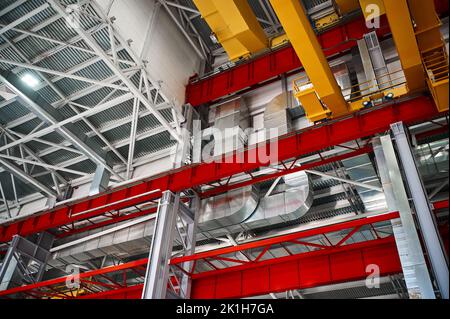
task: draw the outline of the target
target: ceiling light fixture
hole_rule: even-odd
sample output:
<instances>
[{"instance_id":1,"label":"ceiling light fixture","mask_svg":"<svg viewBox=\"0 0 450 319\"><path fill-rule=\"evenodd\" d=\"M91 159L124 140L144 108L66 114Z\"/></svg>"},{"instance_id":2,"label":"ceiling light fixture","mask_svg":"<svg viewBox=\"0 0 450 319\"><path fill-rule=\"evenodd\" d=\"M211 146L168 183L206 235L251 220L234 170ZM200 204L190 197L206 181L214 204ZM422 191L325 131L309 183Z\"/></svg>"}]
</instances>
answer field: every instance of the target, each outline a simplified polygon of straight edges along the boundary
<instances>
[{"instance_id":1,"label":"ceiling light fixture","mask_svg":"<svg viewBox=\"0 0 450 319\"><path fill-rule=\"evenodd\" d=\"M22 81L30 87L33 88L37 86L40 82L35 76L29 73L25 74L21 77L21 79Z\"/></svg>"}]
</instances>

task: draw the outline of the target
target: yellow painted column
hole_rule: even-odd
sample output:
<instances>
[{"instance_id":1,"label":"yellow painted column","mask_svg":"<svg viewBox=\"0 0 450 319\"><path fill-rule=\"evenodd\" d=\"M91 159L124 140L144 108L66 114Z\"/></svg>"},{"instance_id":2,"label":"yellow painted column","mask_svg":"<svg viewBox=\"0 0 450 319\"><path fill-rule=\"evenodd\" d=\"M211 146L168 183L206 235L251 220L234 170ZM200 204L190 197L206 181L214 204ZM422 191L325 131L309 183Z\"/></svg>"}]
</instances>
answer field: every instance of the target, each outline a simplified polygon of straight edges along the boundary
<instances>
[{"instance_id":1,"label":"yellow painted column","mask_svg":"<svg viewBox=\"0 0 450 319\"><path fill-rule=\"evenodd\" d=\"M408 89L411 91L420 90L425 88L425 76L420 54L411 18L410 12L408 7L407 0L384 0L384 4L387 17L392 33L406 78Z\"/></svg>"},{"instance_id":2,"label":"yellow painted column","mask_svg":"<svg viewBox=\"0 0 450 319\"><path fill-rule=\"evenodd\" d=\"M319 43L316 35L304 11L304 9L298 0L270 0L272 5L291 43L303 65L304 68L317 94L323 103L331 112L331 117L336 117L349 113L347 104L330 68L327 60ZM305 109L309 106L304 105Z\"/></svg>"}]
</instances>

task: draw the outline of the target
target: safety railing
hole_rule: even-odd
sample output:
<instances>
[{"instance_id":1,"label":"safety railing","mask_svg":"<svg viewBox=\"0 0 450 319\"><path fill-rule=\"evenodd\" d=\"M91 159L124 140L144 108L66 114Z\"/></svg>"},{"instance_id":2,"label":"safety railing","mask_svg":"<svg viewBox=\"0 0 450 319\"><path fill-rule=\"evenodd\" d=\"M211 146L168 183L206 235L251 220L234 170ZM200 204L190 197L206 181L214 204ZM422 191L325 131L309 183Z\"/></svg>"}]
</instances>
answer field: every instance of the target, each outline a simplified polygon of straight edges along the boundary
<instances>
[{"instance_id":1,"label":"safety railing","mask_svg":"<svg viewBox=\"0 0 450 319\"><path fill-rule=\"evenodd\" d=\"M401 68L393 71L378 75L377 79L365 81L348 87L342 88L342 92L350 91L350 93L344 95L345 100L350 103L354 102L375 96L387 91L404 86L406 83L406 79ZM293 87L294 93L299 93L307 89L311 88L313 84L309 80L307 74L293 80ZM381 80L385 78L389 80Z\"/></svg>"}]
</instances>

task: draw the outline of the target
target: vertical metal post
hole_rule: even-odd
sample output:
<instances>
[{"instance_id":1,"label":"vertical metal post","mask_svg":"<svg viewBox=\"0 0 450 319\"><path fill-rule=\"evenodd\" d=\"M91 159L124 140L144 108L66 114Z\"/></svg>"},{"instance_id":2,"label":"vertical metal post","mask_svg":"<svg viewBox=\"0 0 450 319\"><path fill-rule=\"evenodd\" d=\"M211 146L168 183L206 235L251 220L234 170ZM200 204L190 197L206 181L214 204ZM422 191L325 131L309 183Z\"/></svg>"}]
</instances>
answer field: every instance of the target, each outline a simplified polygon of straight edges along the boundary
<instances>
[{"instance_id":1,"label":"vertical metal post","mask_svg":"<svg viewBox=\"0 0 450 319\"><path fill-rule=\"evenodd\" d=\"M434 216L421 178L418 171L407 135L403 123L394 123L391 127L397 147L400 160L404 170L416 211L417 217L426 248L436 280L439 289L443 298L449 299L449 270L447 261L443 249L442 242L437 229Z\"/></svg>"},{"instance_id":2,"label":"vertical metal post","mask_svg":"<svg viewBox=\"0 0 450 319\"><path fill-rule=\"evenodd\" d=\"M17 245L18 241L17 237L14 237L11 243L6 255L0 268L0 291L7 290L9 287L15 271L17 267L17 260L14 255L15 249Z\"/></svg>"},{"instance_id":3,"label":"vertical metal post","mask_svg":"<svg viewBox=\"0 0 450 319\"><path fill-rule=\"evenodd\" d=\"M196 239L198 219L198 213L200 206L200 199L197 195L191 202L190 208L194 214L194 220L190 223L188 223L186 231L186 246L185 255L191 255L195 253L196 243ZM189 275L183 273L181 280L180 294L183 298L187 299L191 296L191 291L192 281ZM182 267L185 271L190 272L193 266L193 261L182 263Z\"/></svg>"},{"instance_id":4,"label":"vertical metal post","mask_svg":"<svg viewBox=\"0 0 450 319\"><path fill-rule=\"evenodd\" d=\"M407 195L403 182L390 135L387 135L375 140L373 144L379 173L389 210L400 212L400 219L392 220L392 226L401 263L409 296L412 299L436 299L430 277L422 250L409 203Z\"/></svg>"},{"instance_id":5,"label":"vertical metal post","mask_svg":"<svg viewBox=\"0 0 450 319\"><path fill-rule=\"evenodd\" d=\"M171 257L175 232L176 222L176 218L180 202L180 196L169 191L163 193L159 204L149 256L149 262L147 268L144 285L142 299L166 299L167 288L169 277L169 268L168 264Z\"/></svg>"},{"instance_id":6,"label":"vertical metal post","mask_svg":"<svg viewBox=\"0 0 450 319\"><path fill-rule=\"evenodd\" d=\"M186 219L185 223L184 235L179 231L181 239L185 245L185 254L192 254L195 250L197 221L198 215L196 212L199 207L199 200L196 196L191 202L190 209L180 202L180 193L174 194L170 191L166 191L160 200L149 256L149 263L147 269L142 297L142 299L165 299L174 295L168 292L168 283L170 279L169 266L169 261L172 255L178 216ZM189 156L191 152L191 147L190 134L192 131L193 120L196 115L192 107L187 104L184 116L186 120L183 126L184 130L184 136L182 136L182 142L178 143L177 150L175 156L174 168L179 168L189 161ZM180 296L186 298L190 297L191 281L188 276L183 276L180 287ZM188 263L182 266L187 270L193 265ZM189 217L184 217L187 209Z\"/></svg>"}]
</instances>

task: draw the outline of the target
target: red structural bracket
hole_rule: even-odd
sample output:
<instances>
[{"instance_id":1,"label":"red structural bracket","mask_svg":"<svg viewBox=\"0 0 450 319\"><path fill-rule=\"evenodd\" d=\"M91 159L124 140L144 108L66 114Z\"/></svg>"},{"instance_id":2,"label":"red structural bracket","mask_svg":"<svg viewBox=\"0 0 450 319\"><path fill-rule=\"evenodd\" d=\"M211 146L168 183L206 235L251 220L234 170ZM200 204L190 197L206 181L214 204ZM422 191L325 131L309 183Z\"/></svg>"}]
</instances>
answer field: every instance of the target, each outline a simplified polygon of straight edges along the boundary
<instances>
[{"instance_id":1,"label":"red structural bracket","mask_svg":"<svg viewBox=\"0 0 450 319\"><path fill-rule=\"evenodd\" d=\"M281 49L272 51L269 53L220 73L189 84L186 89L186 102L194 106L212 102L218 99L264 82L281 75L299 69L302 65L291 45ZM352 21L347 22L319 35L318 38L326 56L330 57L349 50L357 45L357 40L361 39L364 34L372 31L367 28L363 17L358 17ZM383 17L380 28L375 30L380 37L385 36L390 33L390 29L388 25L387 20Z\"/></svg>"},{"instance_id":2,"label":"red structural bracket","mask_svg":"<svg viewBox=\"0 0 450 319\"><path fill-rule=\"evenodd\" d=\"M277 140L259 144L253 149L248 149L237 154L229 155L235 158L243 158L242 163L230 161L226 159L220 163L203 163L184 167L140 182L115 189L96 197L89 197L43 213L0 227L0 242L9 242L15 234L25 236L76 222L154 200L160 198L162 191L169 190L173 192L177 192L207 184L241 173L248 172L270 164L266 158L249 161L253 153L264 154L275 144L278 150L278 161L284 161L315 152L361 138L366 138L389 130L392 123L402 121L408 125L421 121L427 120L444 115L437 111L431 99L424 97L419 97L402 103L388 105L378 109L371 109L357 113L344 118L286 135Z\"/></svg>"},{"instance_id":3,"label":"red structural bracket","mask_svg":"<svg viewBox=\"0 0 450 319\"><path fill-rule=\"evenodd\" d=\"M382 238L376 232L376 239L355 243L346 243L350 238L363 227L399 218L398 211L334 224L267 239L201 253L190 256L171 259L170 265L177 267L187 261L194 261L193 273L189 273L193 281L192 298L221 298L242 297L316 286L361 279L367 277L366 265L377 264L381 275L400 273L401 268L393 236ZM80 288L68 288L65 283L76 278L64 277L0 292L0 298L59 298L63 299L82 298L122 298L137 299L141 297L142 284L137 284L135 279L144 277L148 259L144 259L136 261L79 274ZM312 250L308 252L290 253L286 257L268 259L265 255L282 244L289 245L309 246ZM195 266L208 260L227 260L229 267L201 272L195 271ZM314 243L314 236L339 232L349 230L333 244L321 245ZM248 250L259 251L257 257L250 261L244 261L233 258L230 254L248 251Z\"/></svg>"}]
</instances>

